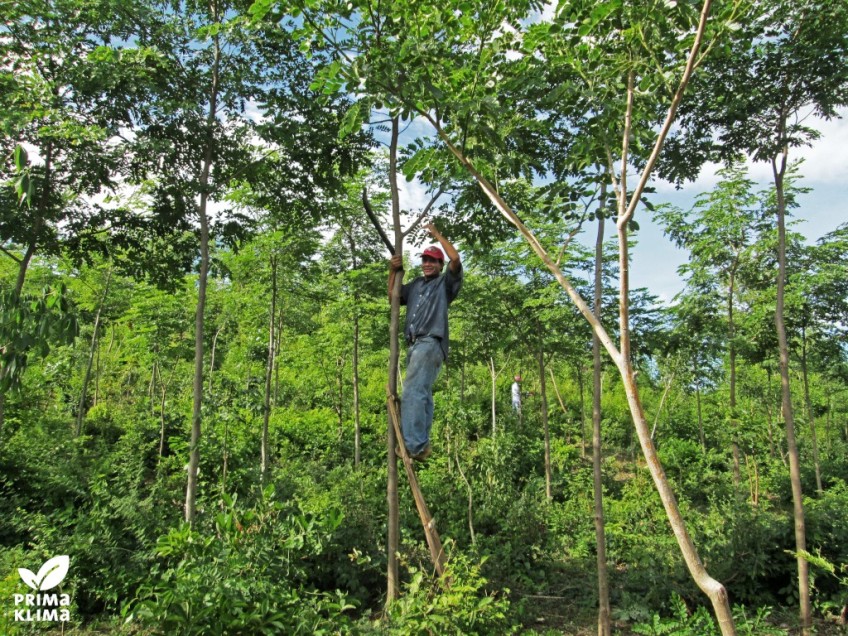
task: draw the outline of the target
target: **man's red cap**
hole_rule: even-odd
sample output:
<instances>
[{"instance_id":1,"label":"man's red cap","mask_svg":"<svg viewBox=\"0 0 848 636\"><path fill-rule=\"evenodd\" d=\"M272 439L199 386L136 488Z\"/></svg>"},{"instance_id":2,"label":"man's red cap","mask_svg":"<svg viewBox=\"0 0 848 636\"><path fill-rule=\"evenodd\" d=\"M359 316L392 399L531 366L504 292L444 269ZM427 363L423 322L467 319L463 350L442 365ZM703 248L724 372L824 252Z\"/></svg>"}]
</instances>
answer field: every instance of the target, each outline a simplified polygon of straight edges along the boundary
<instances>
[{"instance_id":1,"label":"man's red cap","mask_svg":"<svg viewBox=\"0 0 848 636\"><path fill-rule=\"evenodd\" d=\"M435 246L430 246L423 250L420 256L422 257L427 256L438 260L444 262L445 257L442 251L439 247Z\"/></svg>"}]
</instances>

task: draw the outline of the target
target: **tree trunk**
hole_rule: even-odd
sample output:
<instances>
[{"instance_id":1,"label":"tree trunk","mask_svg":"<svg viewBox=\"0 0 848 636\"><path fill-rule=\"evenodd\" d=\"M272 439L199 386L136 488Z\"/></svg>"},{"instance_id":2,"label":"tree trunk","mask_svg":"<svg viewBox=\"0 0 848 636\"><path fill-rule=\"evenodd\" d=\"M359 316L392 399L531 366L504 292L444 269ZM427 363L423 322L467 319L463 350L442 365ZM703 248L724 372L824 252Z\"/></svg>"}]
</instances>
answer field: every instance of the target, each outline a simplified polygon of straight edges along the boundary
<instances>
[{"instance_id":1,"label":"tree trunk","mask_svg":"<svg viewBox=\"0 0 848 636\"><path fill-rule=\"evenodd\" d=\"M581 446L581 456L585 457L588 444L587 445L586 428L586 416L584 383L583 378L582 365L579 361L576 367L576 371L578 384L580 405L580 424Z\"/></svg>"},{"instance_id":2,"label":"tree trunk","mask_svg":"<svg viewBox=\"0 0 848 636\"><path fill-rule=\"evenodd\" d=\"M104 290L95 316L92 338L86 369L83 381L77 415L75 436L79 437L82 431L82 424L84 416L86 396L98 342L98 335L102 310L108 295L112 273L111 266L104 286Z\"/></svg>"},{"instance_id":3,"label":"tree trunk","mask_svg":"<svg viewBox=\"0 0 848 636\"><path fill-rule=\"evenodd\" d=\"M700 443L704 452L706 452L706 447L705 434L703 422L700 381L697 381L695 390L699 435Z\"/></svg>"},{"instance_id":4,"label":"tree trunk","mask_svg":"<svg viewBox=\"0 0 848 636\"><path fill-rule=\"evenodd\" d=\"M738 440L739 421L737 415L736 364L736 358L737 354L735 344L734 302L735 273L732 268L728 290L728 327L729 379L730 392L729 399L731 432L732 468L734 484L738 490L741 483L740 452Z\"/></svg>"},{"instance_id":5,"label":"tree trunk","mask_svg":"<svg viewBox=\"0 0 848 636\"><path fill-rule=\"evenodd\" d=\"M597 334L593 333L592 341L593 369L592 417L593 427L593 483L594 517L596 540L596 554L599 608L598 615L598 636L611 636L611 610L606 556L605 523L603 500L602 468L601 399L602 395L601 378L601 344ZM602 293L603 244L605 220L603 209L606 203L606 184L603 184L600 199L602 208L598 217L598 228L595 249L594 301L593 308L595 319L601 321Z\"/></svg>"},{"instance_id":6,"label":"tree trunk","mask_svg":"<svg viewBox=\"0 0 848 636\"><path fill-rule=\"evenodd\" d=\"M206 123L206 140L200 180L200 198L198 208L200 227L200 266L198 282L198 296L195 321L195 353L192 418L186 493L185 520L189 524L193 523L195 514L200 453L202 406L203 393L204 321L209 265L209 228L207 212L211 166L213 161L214 127L216 122L220 56L220 38L217 33L213 36L214 48L214 56L211 81L209 110ZM214 1L211 6L215 23L219 22L217 5Z\"/></svg>"},{"instance_id":7,"label":"tree trunk","mask_svg":"<svg viewBox=\"0 0 848 636\"><path fill-rule=\"evenodd\" d=\"M552 367L548 367L548 371L550 376L552 385L559 404L563 413L566 418L568 417L568 411L566 407L557 383L554 371ZM571 442L571 433L570 429L568 429L566 441L569 445Z\"/></svg>"},{"instance_id":8,"label":"tree trunk","mask_svg":"<svg viewBox=\"0 0 848 636\"><path fill-rule=\"evenodd\" d=\"M494 437L496 433L496 377L497 377L494 360L491 355L489 358L489 369L491 381L491 425L492 437Z\"/></svg>"},{"instance_id":9,"label":"tree trunk","mask_svg":"<svg viewBox=\"0 0 848 636\"><path fill-rule=\"evenodd\" d=\"M387 549L387 584L386 605L390 605L399 595L399 524L398 471L396 449L398 442L391 419L392 415L390 407L388 411L387 442L388 478L387 483L388 518ZM391 295L390 326L390 352L388 366L388 389L390 401L396 399L398 388L399 362L399 337L401 276L396 276ZM397 153L399 130L398 116L392 118L389 160L389 179L390 183L395 254L402 254L403 236L401 227L399 193L397 181Z\"/></svg>"},{"instance_id":10,"label":"tree trunk","mask_svg":"<svg viewBox=\"0 0 848 636\"><path fill-rule=\"evenodd\" d=\"M275 254L270 257L271 277L271 292L269 320L268 352L266 361L263 403L263 421L261 437L260 460L260 478L263 485L266 483L269 460L269 425L271 406L271 392L273 372L275 367L276 335L276 310L278 289L277 284L278 259Z\"/></svg>"},{"instance_id":11,"label":"tree trunk","mask_svg":"<svg viewBox=\"0 0 848 636\"><path fill-rule=\"evenodd\" d=\"M360 406L359 383L359 340L360 332L358 310L358 304L354 309L354 331L353 354L353 397L354 419L354 465L359 467L361 459L361 425Z\"/></svg>"},{"instance_id":12,"label":"tree trunk","mask_svg":"<svg viewBox=\"0 0 848 636\"><path fill-rule=\"evenodd\" d=\"M552 498L552 482L551 455L547 399L546 394L546 388L545 365L542 332L541 324L537 322L537 331L539 340L538 359L540 383L541 415L544 434L544 461L546 498L550 501Z\"/></svg>"},{"instance_id":13,"label":"tree trunk","mask_svg":"<svg viewBox=\"0 0 848 636\"><path fill-rule=\"evenodd\" d=\"M810 634L812 624L809 581L809 569L808 562L801 554L806 551L806 536L801 479L800 459L795 437L794 416L790 385L789 352L784 316L786 273L786 249L784 180L788 147L785 147L780 159L780 168L776 157L772 163L777 200L778 232L778 274L775 319L779 350L779 366L781 382L782 407L786 430L794 513L795 538L797 559L799 591L799 619L803 636Z\"/></svg>"},{"instance_id":14,"label":"tree trunk","mask_svg":"<svg viewBox=\"0 0 848 636\"><path fill-rule=\"evenodd\" d=\"M220 334L223 330L226 323L224 323L217 329L212 341L210 356L208 386L208 390L211 394L212 389L214 368L216 356L217 342Z\"/></svg>"},{"instance_id":15,"label":"tree trunk","mask_svg":"<svg viewBox=\"0 0 848 636\"><path fill-rule=\"evenodd\" d=\"M808 371L807 358L807 350L806 329L802 327L802 354L801 361L806 410L811 434L811 443L813 454L817 491L820 495L823 491L823 484L821 474L821 470L817 437L816 423L810 395Z\"/></svg>"}]
</instances>

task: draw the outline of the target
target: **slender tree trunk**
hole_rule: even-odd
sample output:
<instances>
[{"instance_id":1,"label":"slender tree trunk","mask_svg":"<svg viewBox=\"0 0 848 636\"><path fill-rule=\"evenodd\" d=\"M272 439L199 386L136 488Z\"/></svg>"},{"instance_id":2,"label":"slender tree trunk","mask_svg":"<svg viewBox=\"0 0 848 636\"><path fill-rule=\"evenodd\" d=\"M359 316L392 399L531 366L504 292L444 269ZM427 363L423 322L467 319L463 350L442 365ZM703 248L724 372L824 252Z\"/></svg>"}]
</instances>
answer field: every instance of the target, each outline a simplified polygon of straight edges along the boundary
<instances>
[{"instance_id":1,"label":"slender tree trunk","mask_svg":"<svg viewBox=\"0 0 848 636\"><path fill-rule=\"evenodd\" d=\"M554 371L552 367L548 367L548 370L552 385L559 404L564 415L567 419L568 411L565 405L558 386ZM571 432L569 427L567 434L566 442L570 444L571 442Z\"/></svg>"},{"instance_id":2,"label":"slender tree trunk","mask_svg":"<svg viewBox=\"0 0 848 636\"><path fill-rule=\"evenodd\" d=\"M784 316L786 275L786 249L784 180L788 147L785 147L780 159L775 158L772 163L777 198L778 234L778 272L775 323L778 339L782 402L782 407L785 424L790 468L790 476L793 498L794 518L799 590L799 618L803 636L810 635L812 625L808 562L801 554L806 551L806 541L805 518L801 480L800 459L795 436L794 416L790 385L789 352Z\"/></svg>"},{"instance_id":3,"label":"slender tree trunk","mask_svg":"<svg viewBox=\"0 0 848 636\"><path fill-rule=\"evenodd\" d=\"M51 189L53 149L53 143L48 141L45 154L45 176L38 205L39 209L39 215L34 229L39 230L44 223L43 218L47 211ZM38 247L37 240L33 239L27 248L19 262L18 272L15 284L15 296L18 300L22 293L28 268ZM3 429L5 418L5 401L6 395L5 391L0 391L0 433Z\"/></svg>"},{"instance_id":4,"label":"slender tree trunk","mask_svg":"<svg viewBox=\"0 0 848 636\"><path fill-rule=\"evenodd\" d=\"M275 362L274 369L274 385L273 402L275 405L279 403L279 390L280 386L279 373L281 347L284 319L284 307L282 304L279 309L278 316L276 322L276 331L277 335L276 342L276 347L274 355Z\"/></svg>"},{"instance_id":5,"label":"slender tree trunk","mask_svg":"<svg viewBox=\"0 0 848 636\"><path fill-rule=\"evenodd\" d=\"M492 436L494 437L496 433L496 377L497 377L494 360L491 355L488 362L491 382L491 426Z\"/></svg>"},{"instance_id":6,"label":"slender tree trunk","mask_svg":"<svg viewBox=\"0 0 848 636\"><path fill-rule=\"evenodd\" d=\"M666 399L669 392L673 384L675 373L673 372L667 383L665 387L656 413L654 422L653 427L651 431L651 438L656 440L655 436L656 430L658 426L658 422Z\"/></svg>"},{"instance_id":7,"label":"slender tree trunk","mask_svg":"<svg viewBox=\"0 0 848 636\"><path fill-rule=\"evenodd\" d=\"M398 469L396 451L398 442L391 419L392 414L390 408L387 417L387 453L388 469L387 492L388 511L387 556L387 584L386 605L390 605L399 595L399 564L398 560L399 536ZM389 400L395 399L398 391L399 357L400 292L402 284L402 277L397 275L391 297L390 326L389 381L388 386ZM397 153L399 130L398 119L396 115L392 120L389 159L389 179L390 183L395 254L402 255L403 239L400 215L399 193L397 181Z\"/></svg>"},{"instance_id":8,"label":"slender tree trunk","mask_svg":"<svg viewBox=\"0 0 848 636\"><path fill-rule=\"evenodd\" d=\"M705 434L703 422L700 381L697 381L695 390L696 398L697 415L700 441L703 451L706 452L706 447Z\"/></svg>"},{"instance_id":9,"label":"slender tree trunk","mask_svg":"<svg viewBox=\"0 0 848 636\"><path fill-rule=\"evenodd\" d=\"M582 365L579 361L576 367L576 372L578 384L580 407L580 424L581 446L581 457L585 457L587 448L586 423L585 392L584 382L582 369Z\"/></svg>"},{"instance_id":10,"label":"slender tree trunk","mask_svg":"<svg viewBox=\"0 0 848 636\"><path fill-rule=\"evenodd\" d=\"M338 421L338 437L341 442L344 436L344 395L343 391L344 385L344 370L345 360L341 356L336 359L336 379L338 391L337 407Z\"/></svg>"},{"instance_id":11,"label":"slender tree trunk","mask_svg":"<svg viewBox=\"0 0 848 636\"><path fill-rule=\"evenodd\" d=\"M598 636L611 636L611 609L606 555L605 522L603 503L602 465L603 464L601 425L602 421L601 402L602 393L601 378L601 343L597 335L593 332L592 344L593 366L592 418L593 426L593 483L594 517L596 540L596 556L598 583L599 610L598 615ZM596 319L601 321L603 274L603 244L605 228L605 217L603 208L606 204L606 184L603 184L600 199L602 208L598 216L598 228L595 247L595 262L593 311Z\"/></svg>"},{"instance_id":12,"label":"slender tree trunk","mask_svg":"<svg viewBox=\"0 0 848 636\"><path fill-rule=\"evenodd\" d=\"M214 57L210 93L210 101L206 124L206 139L200 181L200 199L198 207L198 213L200 225L200 266L198 282L198 296L195 321L195 358L193 388L193 404L186 493L185 520L189 524L193 523L195 515L200 454L202 408L203 391L204 323L209 264L209 228L207 212L211 168L213 160L214 128L216 122L220 56L220 38L217 34L213 36L214 48ZM213 21L218 24L219 20L217 4L213 1L211 5Z\"/></svg>"},{"instance_id":13,"label":"slender tree trunk","mask_svg":"<svg viewBox=\"0 0 848 636\"><path fill-rule=\"evenodd\" d=\"M748 468L751 496L751 501L753 506L758 506L759 496L759 480L758 469L755 457L752 454L749 461L749 457L746 453L745 457Z\"/></svg>"},{"instance_id":14,"label":"slender tree trunk","mask_svg":"<svg viewBox=\"0 0 848 636\"><path fill-rule=\"evenodd\" d=\"M811 434L811 443L813 454L817 491L820 495L823 491L823 485L821 473L815 416L810 395L808 371L807 358L807 350L806 329L802 327L802 354L801 361L806 410Z\"/></svg>"},{"instance_id":15,"label":"slender tree trunk","mask_svg":"<svg viewBox=\"0 0 848 636\"><path fill-rule=\"evenodd\" d=\"M455 451L454 456L456 465L461 478L466 486L467 492L467 513L470 539L473 546L476 542L476 537L473 522L473 492L471 486L462 469L459 458L459 453Z\"/></svg>"},{"instance_id":16,"label":"slender tree trunk","mask_svg":"<svg viewBox=\"0 0 848 636\"><path fill-rule=\"evenodd\" d=\"M550 501L552 498L552 478L549 424L546 390L545 363L541 324L537 322L537 331L539 340L538 359L540 383L541 415L544 434L544 454L545 484L546 498Z\"/></svg>"},{"instance_id":17,"label":"slender tree trunk","mask_svg":"<svg viewBox=\"0 0 848 636\"><path fill-rule=\"evenodd\" d=\"M739 422L737 414L736 367L736 359L734 309L735 269L732 267L728 289L728 343L730 374L729 382L730 386L729 404L730 408L730 420L732 439L732 466L734 483L738 489L741 483L740 452L738 441L738 434Z\"/></svg>"},{"instance_id":18,"label":"slender tree trunk","mask_svg":"<svg viewBox=\"0 0 848 636\"><path fill-rule=\"evenodd\" d=\"M82 431L82 424L84 416L87 391L95 356L97 349L100 321L103 307L108 296L112 273L112 269L110 267L99 304L96 312L90 349L85 373L82 385L80 399L77 414L75 436L79 437Z\"/></svg>"},{"instance_id":19,"label":"slender tree trunk","mask_svg":"<svg viewBox=\"0 0 848 636\"><path fill-rule=\"evenodd\" d=\"M208 384L208 390L211 394L213 382L213 377L215 364L217 344L218 339L226 324L222 324L216 331L212 341L210 356Z\"/></svg>"},{"instance_id":20,"label":"slender tree trunk","mask_svg":"<svg viewBox=\"0 0 848 636\"><path fill-rule=\"evenodd\" d=\"M354 309L354 331L353 354L353 397L354 419L354 465L359 467L361 459L361 425L360 406L359 383L359 342L360 332L358 310L358 304Z\"/></svg>"},{"instance_id":21,"label":"slender tree trunk","mask_svg":"<svg viewBox=\"0 0 848 636\"><path fill-rule=\"evenodd\" d=\"M29 265L35 253L37 246L36 242L34 241L29 244L19 264L18 274L16 279L15 288L16 296L19 298L22 292Z\"/></svg>"},{"instance_id":22,"label":"slender tree trunk","mask_svg":"<svg viewBox=\"0 0 848 636\"><path fill-rule=\"evenodd\" d=\"M260 476L263 486L267 479L267 473L269 461L269 425L271 406L271 392L272 380L275 363L274 355L276 350L276 310L278 290L277 286L278 258L274 253L270 258L271 276L271 295L269 317L268 353L266 362L263 405L263 419L260 454Z\"/></svg>"}]
</instances>

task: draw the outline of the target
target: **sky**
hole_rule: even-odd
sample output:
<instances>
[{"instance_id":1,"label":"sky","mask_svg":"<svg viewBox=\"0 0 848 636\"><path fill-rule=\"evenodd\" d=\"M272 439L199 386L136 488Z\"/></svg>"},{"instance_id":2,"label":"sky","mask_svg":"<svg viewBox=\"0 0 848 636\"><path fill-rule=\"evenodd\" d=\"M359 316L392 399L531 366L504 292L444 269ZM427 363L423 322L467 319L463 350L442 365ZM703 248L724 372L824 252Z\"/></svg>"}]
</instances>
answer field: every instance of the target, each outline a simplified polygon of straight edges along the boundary
<instances>
[{"instance_id":1,"label":"sky","mask_svg":"<svg viewBox=\"0 0 848 636\"><path fill-rule=\"evenodd\" d=\"M807 122L821 133L821 138L810 147L791 150L789 157L790 161L803 159L800 169L801 179L798 184L812 190L799 198L800 206L794 213L794 218L802 222L793 229L804 235L809 243L813 243L848 220L848 110L844 108L841 119ZM665 303L670 303L676 294L683 289L683 281L677 272L678 267L688 261L687 253L677 248L664 236L660 227L650 219L649 211L640 206L635 215L641 229L634 235L638 242L632 254L631 288L645 287ZM697 196L713 187L718 179L715 172L721 167L711 163L703 169L698 179L678 190L671 184L658 181L651 184L658 190L650 199L654 204L669 203L686 210L691 208ZM401 208L413 212L423 208L429 198L420 183L401 181ZM771 165L767 163L748 163L748 176L763 190L772 184ZM406 132L405 136L430 136L426 125L415 122ZM577 239L594 247L594 232L590 231ZM614 238L614 224L608 224L610 238Z\"/></svg>"}]
</instances>

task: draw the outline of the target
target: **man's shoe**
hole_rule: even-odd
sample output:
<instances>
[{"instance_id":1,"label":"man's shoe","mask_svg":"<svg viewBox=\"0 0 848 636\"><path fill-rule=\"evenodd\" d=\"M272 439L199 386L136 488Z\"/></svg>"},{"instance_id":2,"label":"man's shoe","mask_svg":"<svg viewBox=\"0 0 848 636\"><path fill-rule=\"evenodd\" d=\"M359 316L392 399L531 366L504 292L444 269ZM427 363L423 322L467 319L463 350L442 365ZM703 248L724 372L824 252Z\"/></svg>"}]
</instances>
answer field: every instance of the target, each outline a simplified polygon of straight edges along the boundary
<instances>
[{"instance_id":1,"label":"man's shoe","mask_svg":"<svg viewBox=\"0 0 848 636\"><path fill-rule=\"evenodd\" d=\"M411 458L416 461L422 462L426 460L431 454L432 450L430 445L427 445L421 452L417 454L411 455Z\"/></svg>"}]
</instances>

